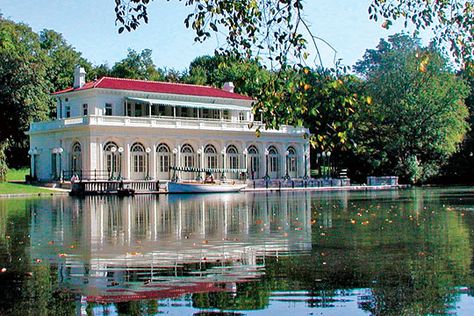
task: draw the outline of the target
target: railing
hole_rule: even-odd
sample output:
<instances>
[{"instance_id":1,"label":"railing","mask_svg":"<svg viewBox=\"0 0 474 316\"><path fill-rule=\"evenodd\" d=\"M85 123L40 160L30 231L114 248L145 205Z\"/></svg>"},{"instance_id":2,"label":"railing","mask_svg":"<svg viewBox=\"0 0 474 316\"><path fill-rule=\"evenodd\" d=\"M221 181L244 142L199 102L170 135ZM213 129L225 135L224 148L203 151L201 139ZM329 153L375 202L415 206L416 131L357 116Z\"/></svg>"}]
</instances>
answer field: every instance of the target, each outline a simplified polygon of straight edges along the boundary
<instances>
[{"instance_id":1,"label":"railing","mask_svg":"<svg viewBox=\"0 0 474 316\"><path fill-rule=\"evenodd\" d=\"M120 176L118 172L113 172L106 170L63 170L63 175L62 180L69 180L73 178L73 176L77 176L76 182L85 180L85 181L116 180L120 180Z\"/></svg>"},{"instance_id":2,"label":"railing","mask_svg":"<svg viewBox=\"0 0 474 316\"><path fill-rule=\"evenodd\" d=\"M262 133L274 133L303 134L309 131L306 128L289 126L285 125L281 126L279 130L265 130L261 122L238 121L209 119L163 117L139 117L117 116L103 116L92 115L88 116L69 118L45 122L36 122L31 124L30 132L41 132L81 125L88 126L105 126L128 127L172 128L213 130L248 131L255 131L258 127L262 128ZM252 122L252 127L248 126Z\"/></svg>"},{"instance_id":3,"label":"railing","mask_svg":"<svg viewBox=\"0 0 474 316\"><path fill-rule=\"evenodd\" d=\"M120 189L131 189L138 193L158 192L160 189L160 183L157 181L116 181L82 181L77 183L73 183L72 188L72 194L79 195L109 194L113 193L117 193Z\"/></svg>"}]
</instances>

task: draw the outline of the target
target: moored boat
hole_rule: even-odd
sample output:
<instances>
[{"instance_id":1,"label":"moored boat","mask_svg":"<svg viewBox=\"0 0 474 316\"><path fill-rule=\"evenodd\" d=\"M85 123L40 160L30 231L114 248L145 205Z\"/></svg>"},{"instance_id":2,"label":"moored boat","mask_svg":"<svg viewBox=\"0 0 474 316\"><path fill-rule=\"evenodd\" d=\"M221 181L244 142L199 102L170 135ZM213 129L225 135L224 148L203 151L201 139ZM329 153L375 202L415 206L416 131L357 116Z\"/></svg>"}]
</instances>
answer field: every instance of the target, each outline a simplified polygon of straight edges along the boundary
<instances>
[{"instance_id":1,"label":"moored boat","mask_svg":"<svg viewBox=\"0 0 474 316\"><path fill-rule=\"evenodd\" d=\"M247 184L217 183L204 183L182 182L168 182L168 193L213 193L234 192L238 192L245 188Z\"/></svg>"}]
</instances>

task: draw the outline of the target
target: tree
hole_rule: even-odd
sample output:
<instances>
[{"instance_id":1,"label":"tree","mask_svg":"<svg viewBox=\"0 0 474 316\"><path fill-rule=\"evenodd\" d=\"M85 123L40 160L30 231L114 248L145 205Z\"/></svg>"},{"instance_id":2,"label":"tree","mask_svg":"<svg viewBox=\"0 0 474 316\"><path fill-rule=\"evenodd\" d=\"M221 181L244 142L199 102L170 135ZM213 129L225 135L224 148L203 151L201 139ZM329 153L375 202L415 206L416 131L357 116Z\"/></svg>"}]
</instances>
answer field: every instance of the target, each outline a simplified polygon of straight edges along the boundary
<instances>
[{"instance_id":1,"label":"tree","mask_svg":"<svg viewBox=\"0 0 474 316\"><path fill-rule=\"evenodd\" d=\"M9 148L6 152L8 161L11 167L26 166L28 142L25 133L29 128L29 124L35 120L47 119L51 100L48 93L51 89L51 83L47 80L48 58L41 46L39 36L32 31L26 24L18 24L0 17L0 74L0 120L3 125L0 131L0 142L9 141Z\"/></svg>"},{"instance_id":2,"label":"tree","mask_svg":"<svg viewBox=\"0 0 474 316\"><path fill-rule=\"evenodd\" d=\"M469 110L470 115L468 120L470 129L466 135L459 152L453 155L450 160L448 165L444 167L438 181L452 183L467 183L472 184L474 180L474 171L472 167L474 164L474 77L470 75L470 71L462 71L459 75L467 81L470 87L470 93L465 102Z\"/></svg>"},{"instance_id":3,"label":"tree","mask_svg":"<svg viewBox=\"0 0 474 316\"><path fill-rule=\"evenodd\" d=\"M144 49L141 53L137 53L134 49L129 49L127 57L120 61L115 64L112 68L110 72L111 76L123 78L137 79L148 80L163 80L164 76L162 71L156 68L151 58L152 50L148 49Z\"/></svg>"},{"instance_id":4,"label":"tree","mask_svg":"<svg viewBox=\"0 0 474 316\"><path fill-rule=\"evenodd\" d=\"M193 60L190 65L188 73L184 78L184 81L195 84L209 85L217 87L222 87L225 82L233 82L235 86L235 92L254 97L257 97L272 75L271 72L264 68L257 60L241 59L237 57L229 57L225 58L221 56L200 56Z\"/></svg>"},{"instance_id":5,"label":"tree","mask_svg":"<svg viewBox=\"0 0 474 316\"><path fill-rule=\"evenodd\" d=\"M448 66L447 58L443 56L435 46L421 47L418 39L402 34L397 34L389 37L388 41L381 40L376 50L367 50L362 61L358 61L354 69L365 78L367 92L372 98L369 105L359 113L357 127L353 135L357 146L357 154L371 164L369 171L382 174L395 174L411 182L418 182L437 174L439 169L458 148L468 128L467 122L468 110L464 103L468 91L465 82L454 74Z\"/></svg>"},{"instance_id":6,"label":"tree","mask_svg":"<svg viewBox=\"0 0 474 316\"><path fill-rule=\"evenodd\" d=\"M67 42L61 34L54 31L45 29L39 33L40 46L41 48L47 56L46 70L48 80L51 84L51 88L49 92L53 92L65 89L73 85L73 77L72 75L76 66L80 65L85 68L87 73L90 73L92 69L92 64L82 57L80 52L78 52L70 45ZM52 118L56 116L56 103L51 99L49 115Z\"/></svg>"}]
</instances>

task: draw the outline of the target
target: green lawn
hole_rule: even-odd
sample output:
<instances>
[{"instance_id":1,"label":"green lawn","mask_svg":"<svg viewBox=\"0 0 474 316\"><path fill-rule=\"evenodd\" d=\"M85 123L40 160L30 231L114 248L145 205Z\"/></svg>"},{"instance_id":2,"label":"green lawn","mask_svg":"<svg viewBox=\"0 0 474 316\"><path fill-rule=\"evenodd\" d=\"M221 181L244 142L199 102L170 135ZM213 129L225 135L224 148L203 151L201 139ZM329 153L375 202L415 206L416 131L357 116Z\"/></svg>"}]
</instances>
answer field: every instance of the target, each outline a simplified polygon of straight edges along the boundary
<instances>
[{"instance_id":1,"label":"green lawn","mask_svg":"<svg viewBox=\"0 0 474 316\"><path fill-rule=\"evenodd\" d=\"M34 186L24 184L10 183L0 183L0 194L49 194L53 193L52 191Z\"/></svg>"},{"instance_id":2,"label":"green lawn","mask_svg":"<svg viewBox=\"0 0 474 316\"><path fill-rule=\"evenodd\" d=\"M20 183L25 181L25 175L29 175L29 168L25 168L21 169L10 169L7 174L6 178L7 182L3 183L0 183L0 194L49 194L53 193L52 191L42 188L35 186ZM18 183L13 183L17 181Z\"/></svg>"},{"instance_id":3,"label":"green lawn","mask_svg":"<svg viewBox=\"0 0 474 316\"><path fill-rule=\"evenodd\" d=\"M19 170L14 169L10 169L7 173L6 177L6 181L25 181L25 176L28 175L29 175L29 168L24 168L22 169L17 169Z\"/></svg>"}]
</instances>

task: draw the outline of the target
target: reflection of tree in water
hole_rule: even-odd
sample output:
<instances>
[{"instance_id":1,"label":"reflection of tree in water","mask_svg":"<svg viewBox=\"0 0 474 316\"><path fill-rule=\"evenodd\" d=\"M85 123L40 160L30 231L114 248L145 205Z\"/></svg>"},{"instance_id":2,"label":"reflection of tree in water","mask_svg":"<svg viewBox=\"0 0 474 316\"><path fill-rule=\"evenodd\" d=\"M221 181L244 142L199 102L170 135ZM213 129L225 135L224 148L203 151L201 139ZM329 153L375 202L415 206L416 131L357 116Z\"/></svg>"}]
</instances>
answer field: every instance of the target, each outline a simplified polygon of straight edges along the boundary
<instances>
[{"instance_id":1,"label":"reflection of tree in water","mask_svg":"<svg viewBox=\"0 0 474 316\"><path fill-rule=\"evenodd\" d=\"M313 218L317 220L313 228L313 252L311 256L289 257L278 260L267 260L266 277L271 279L285 273L289 276L292 289L298 288L309 290L313 296L326 297L326 301L331 301L330 297L345 289L369 288L368 295L361 295L358 300L360 308L376 315L409 315L430 313L439 314L453 308L458 296L454 288L466 284L469 276L472 253L469 232L461 214L441 205L441 201L425 198L418 194L403 203L397 203L389 199L376 204L369 200L352 201L346 210L313 203ZM320 219L327 215L327 211L332 213L332 227L319 226Z\"/></svg>"},{"instance_id":2,"label":"reflection of tree in water","mask_svg":"<svg viewBox=\"0 0 474 316\"><path fill-rule=\"evenodd\" d=\"M29 226L31 219L35 214L33 210L41 210L35 207L42 202L34 199L0 199L0 267L5 268L6 272L0 274L0 315L69 315L74 314L75 306L74 295L67 291L59 288L57 280L57 269L51 267L48 263L38 262L34 263L29 252L30 242L30 233Z\"/></svg>"},{"instance_id":3,"label":"reflection of tree in water","mask_svg":"<svg viewBox=\"0 0 474 316\"><path fill-rule=\"evenodd\" d=\"M271 288L267 282L247 282L236 284L236 289L232 292L217 292L193 294L192 297L193 307L202 308L213 308L223 310L254 310L263 309L269 305L269 301Z\"/></svg>"}]
</instances>

